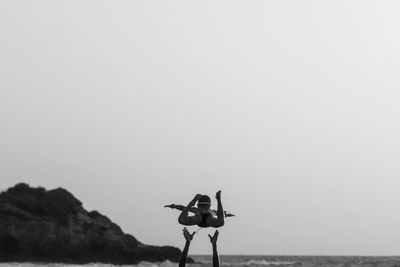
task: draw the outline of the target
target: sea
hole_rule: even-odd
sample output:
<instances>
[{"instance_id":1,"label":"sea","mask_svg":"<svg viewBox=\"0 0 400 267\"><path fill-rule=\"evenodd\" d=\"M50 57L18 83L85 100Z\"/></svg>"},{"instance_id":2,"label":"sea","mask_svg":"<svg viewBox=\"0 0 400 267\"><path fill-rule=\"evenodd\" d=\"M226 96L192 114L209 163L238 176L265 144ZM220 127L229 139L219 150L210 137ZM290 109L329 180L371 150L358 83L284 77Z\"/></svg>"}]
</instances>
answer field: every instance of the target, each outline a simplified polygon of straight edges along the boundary
<instances>
[{"instance_id":1,"label":"sea","mask_svg":"<svg viewBox=\"0 0 400 267\"><path fill-rule=\"evenodd\" d=\"M328 267L346 267L355 266L359 267L363 266L368 267L376 266L385 267L400 267L400 256L385 257L363 256L262 256L244 255L240 256L226 255L222 255L220 258L220 267L264 267L269 266L292 267L315 267L319 266ZM0 263L0 267L178 267L178 264L170 261L166 261L155 263L147 262L142 262L137 265L117 265L98 263L94 263L81 265L65 264L23 263ZM191 264L187 264L187 267L212 267L212 255L194 255L196 256L189 256L194 259L195 263Z\"/></svg>"}]
</instances>

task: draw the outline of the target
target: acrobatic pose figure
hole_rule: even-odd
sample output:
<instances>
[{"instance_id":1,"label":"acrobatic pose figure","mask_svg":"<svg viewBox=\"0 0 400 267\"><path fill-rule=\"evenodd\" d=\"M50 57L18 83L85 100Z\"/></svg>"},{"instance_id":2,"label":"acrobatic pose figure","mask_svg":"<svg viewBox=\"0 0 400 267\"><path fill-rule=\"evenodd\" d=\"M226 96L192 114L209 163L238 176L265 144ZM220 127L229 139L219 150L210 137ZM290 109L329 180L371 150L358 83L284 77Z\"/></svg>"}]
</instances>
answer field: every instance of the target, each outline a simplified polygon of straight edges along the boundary
<instances>
[{"instance_id":1,"label":"acrobatic pose figure","mask_svg":"<svg viewBox=\"0 0 400 267\"><path fill-rule=\"evenodd\" d=\"M211 200L209 196L205 195L197 194L189 203L186 207L182 205L177 205L173 204L163 206L168 207L173 209L177 209L182 211L178 219L179 223L186 226L197 225L200 227L212 227L216 228L220 227L224 225L224 217L230 217L235 215L224 212L221 201L221 191L218 191L215 196L217 200L217 211L210 209L211 205ZM189 215L189 212L194 213L194 215ZM197 203L197 207L193 206Z\"/></svg>"},{"instance_id":2,"label":"acrobatic pose figure","mask_svg":"<svg viewBox=\"0 0 400 267\"><path fill-rule=\"evenodd\" d=\"M190 234L186 227L183 230L183 234L186 240L184 248L182 251L180 258L179 267L185 267L187 259L188 253L189 248L191 240L192 240L195 233ZM217 242L219 233L217 229L213 236L209 235L210 241L212 245L213 251L213 267L219 267L220 263L219 260L219 256L217 250Z\"/></svg>"}]
</instances>

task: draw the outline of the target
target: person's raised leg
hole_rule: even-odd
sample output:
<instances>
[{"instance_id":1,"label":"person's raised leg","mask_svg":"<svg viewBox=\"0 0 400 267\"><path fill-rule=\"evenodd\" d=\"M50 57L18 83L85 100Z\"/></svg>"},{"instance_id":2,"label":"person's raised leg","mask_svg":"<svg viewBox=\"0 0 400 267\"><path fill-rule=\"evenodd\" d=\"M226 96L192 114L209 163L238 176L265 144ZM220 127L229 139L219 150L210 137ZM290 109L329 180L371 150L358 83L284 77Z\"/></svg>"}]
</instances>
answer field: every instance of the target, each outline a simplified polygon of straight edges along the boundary
<instances>
[{"instance_id":1,"label":"person's raised leg","mask_svg":"<svg viewBox=\"0 0 400 267\"><path fill-rule=\"evenodd\" d=\"M217 228L223 226L224 224L224 212L221 200L221 190L220 190L216 193L217 205L217 218L211 216L207 218L207 225L211 227Z\"/></svg>"},{"instance_id":2,"label":"person's raised leg","mask_svg":"<svg viewBox=\"0 0 400 267\"><path fill-rule=\"evenodd\" d=\"M180 224L189 226L192 225L196 225L200 223L202 219L202 217L200 214L196 214L192 216L189 215L189 213L191 209L195 204L197 201L201 196L201 194L197 194L189 203L183 210L180 215L178 219L178 221Z\"/></svg>"}]
</instances>

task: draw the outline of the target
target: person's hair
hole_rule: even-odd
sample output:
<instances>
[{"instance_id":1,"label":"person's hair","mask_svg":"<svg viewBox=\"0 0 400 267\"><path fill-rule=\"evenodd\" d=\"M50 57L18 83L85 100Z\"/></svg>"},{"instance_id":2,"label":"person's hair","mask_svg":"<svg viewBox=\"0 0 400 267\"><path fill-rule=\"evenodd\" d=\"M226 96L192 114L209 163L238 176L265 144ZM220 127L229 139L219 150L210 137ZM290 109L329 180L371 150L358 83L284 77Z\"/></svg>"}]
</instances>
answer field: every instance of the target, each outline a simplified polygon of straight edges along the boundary
<instances>
[{"instance_id":1,"label":"person's hair","mask_svg":"<svg viewBox=\"0 0 400 267\"><path fill-rule=\"evenodd\" d=\"M211 201L210 197L206 195L202 195L198 201L197 204L198 207L207 207L211 206Z\"/></svg>"}]
</instances>

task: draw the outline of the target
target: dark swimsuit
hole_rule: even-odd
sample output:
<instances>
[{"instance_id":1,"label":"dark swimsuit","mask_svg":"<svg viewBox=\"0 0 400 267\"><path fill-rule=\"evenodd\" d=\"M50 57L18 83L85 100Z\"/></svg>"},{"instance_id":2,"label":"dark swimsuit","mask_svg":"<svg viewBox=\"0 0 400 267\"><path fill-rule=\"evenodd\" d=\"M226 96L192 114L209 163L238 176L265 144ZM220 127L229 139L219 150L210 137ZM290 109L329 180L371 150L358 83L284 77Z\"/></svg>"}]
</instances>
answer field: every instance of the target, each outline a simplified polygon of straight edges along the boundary
<instances>
[{"instance_id":1,"label":"dark swimsuit","mask_svg":"<svg viewBox=\"0 0 400 267\"><path fill-rule=\"evenodd\" d=\"M206 224L207 218L212 215L209 213L201 213L202 219L202 221L198 224L196 224L200 227L206 228L210 226Z\"/></svg>"}]
</instances>

